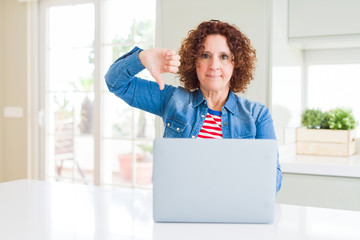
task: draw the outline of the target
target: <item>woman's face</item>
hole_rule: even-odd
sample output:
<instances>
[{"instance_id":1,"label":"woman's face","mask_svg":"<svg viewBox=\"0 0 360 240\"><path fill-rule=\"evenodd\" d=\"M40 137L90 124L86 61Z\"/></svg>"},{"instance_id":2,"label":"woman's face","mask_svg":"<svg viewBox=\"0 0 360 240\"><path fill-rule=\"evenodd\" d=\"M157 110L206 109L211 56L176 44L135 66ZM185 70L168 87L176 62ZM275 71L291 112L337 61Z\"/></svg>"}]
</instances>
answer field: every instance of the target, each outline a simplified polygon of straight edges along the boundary
<instances>
[{"instance_id":1,"label":"woman's face","mask_svg":"<svg viewBox=\"0 0 360 240\"><path fill-rule=\"evenodd\" d=\"M234 63L232 60L233 56L228 46L226 37L218 34L214 35L208 35L205 40L203 45L204 49L200 56L196 61L196 70L200 85L201 90L209 93L212 92L223 93L227 95L230 87L230 79L233 73L234 67Z\"/></svg>"}]
</instances>

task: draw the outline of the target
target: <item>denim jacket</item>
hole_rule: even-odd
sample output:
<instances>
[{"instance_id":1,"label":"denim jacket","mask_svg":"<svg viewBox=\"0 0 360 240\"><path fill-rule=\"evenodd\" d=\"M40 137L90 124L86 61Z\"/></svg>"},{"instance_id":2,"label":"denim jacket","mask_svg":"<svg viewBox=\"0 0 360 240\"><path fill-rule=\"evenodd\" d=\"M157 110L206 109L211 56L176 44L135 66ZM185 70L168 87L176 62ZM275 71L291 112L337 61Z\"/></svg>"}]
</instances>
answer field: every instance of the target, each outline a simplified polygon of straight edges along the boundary
<instances>
[{"instance_id":1,"label":"denim jacket","mask_svg":"<svg viewBox=\"0 0 360 240\"><path fill-rule=\"evenodd\" d=\"M144 69L138 55L141 50L136 46L133 50L116 60L111 66L105 77L106 83L110 91L130 105L162 117L165 129L163 138L196 138L198 135L205 120L206 115L209 109L205 98L200 90L188 92L182 87L176 87L166 84L164 89L160 90L157 82L142 79L134 76ZM222 134L224 138L253 139L276 139L272 118L267 107L262 104L245 99L236 95L230 90L229 95L227 100L221 111ZM281 186L282 176L279 161L277 163L277 191L279 191Z\"/></svg>"}]
</instances>

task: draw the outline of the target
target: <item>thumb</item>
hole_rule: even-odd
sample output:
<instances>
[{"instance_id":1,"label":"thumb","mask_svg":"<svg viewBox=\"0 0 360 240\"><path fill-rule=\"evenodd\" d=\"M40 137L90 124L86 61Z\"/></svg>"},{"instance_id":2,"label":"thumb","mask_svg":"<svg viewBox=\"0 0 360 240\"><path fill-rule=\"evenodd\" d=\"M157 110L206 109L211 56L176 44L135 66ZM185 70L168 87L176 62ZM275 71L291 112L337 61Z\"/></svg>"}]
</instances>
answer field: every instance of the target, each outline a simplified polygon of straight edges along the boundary
<instances>
[{"instance_id":1,"label":"thumb","mask_svg":"<svg viewBox=\"0 0 360 240\"><path fill-rule=\"evenodd\" d=\"M164 88L164 81L161 75L162 74L157 74L153 76L158 84L160 88L160 90L163 90Z\"/></svg>"}]
</instances>

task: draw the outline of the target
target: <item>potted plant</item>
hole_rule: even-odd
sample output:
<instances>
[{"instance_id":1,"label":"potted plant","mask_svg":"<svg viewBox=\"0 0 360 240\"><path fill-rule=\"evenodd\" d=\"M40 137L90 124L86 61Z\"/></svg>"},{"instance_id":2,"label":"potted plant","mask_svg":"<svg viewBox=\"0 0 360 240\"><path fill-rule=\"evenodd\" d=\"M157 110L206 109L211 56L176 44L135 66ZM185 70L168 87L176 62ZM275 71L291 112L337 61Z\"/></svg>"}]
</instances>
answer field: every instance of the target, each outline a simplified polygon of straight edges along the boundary
<instances>
[{"instance_id":1,"label":"potted plant","mask_svg":"<svg viewBox=\"0 0 360 240\"><path fill-rule=\"evenodd\" d=\"M152 170L153 166L152 155L152 145L148 144L137 144L138 151L134 154L135 160L135 166L136 176L135 183L141 185L150 185L152 182ZM133 159L133 154L129 153L130 154L120 154L119 153L117 157L120 165L120 174L123 179L127 181L131 181L132 177Z\"/></svg>"},{"instance_id":2,"label":"potted plant","mask_svg":"<svg viewBox=\"0 0 360 240\"><path fill-rule=\"evenodd\" d=\"M151 142L147 142L143 143L140 143L135 146L136 149L134 154L130 148L128 153L117 154L117 158L119 162L120 168L120 174L123 179L129 183L132 179L132 174L133 164L135 161L135 183L141 185L150 185L152 182L152 170L153 166L152 157L152 153L153 147ZM113 137L118 137L131 136L131 129L134 123L130 120L125 117L120 119L120 121L112 125L112 131ZM136 139L146 139L146 116L144 111L140 111L138 117L137 124ZM126 115L123 111L120 115ZM129 107L126 111L131 109Z\"/></svg>"},{"instance_id":3,"label":"potted plant","mask_svg":"<svg viewBox=\"0 0 360 240\"><path fill-rule=\"evenodd\" d=\"M324 112L318 109L306 109L302 114L302 128L298 128L296 134L296 150L297 154L321 155L336 156L341 156L346 157L352 155L356 152L355 131L357 124L351 110L342 108L336 108L326 112Z\"/></svg>"},{"instance_id":4,"label":"potted plant","mask_svg":"<svg viewBox=\"0 0 360 240\"><path fill-rule=\"evenodd\" d=\"M138 144L137 146L140 150L141 156L136 162L136 184L143 185L149 185L152 183L152 179L153 159L153 148L152 144Z\"/></svg>"}]
</instances>

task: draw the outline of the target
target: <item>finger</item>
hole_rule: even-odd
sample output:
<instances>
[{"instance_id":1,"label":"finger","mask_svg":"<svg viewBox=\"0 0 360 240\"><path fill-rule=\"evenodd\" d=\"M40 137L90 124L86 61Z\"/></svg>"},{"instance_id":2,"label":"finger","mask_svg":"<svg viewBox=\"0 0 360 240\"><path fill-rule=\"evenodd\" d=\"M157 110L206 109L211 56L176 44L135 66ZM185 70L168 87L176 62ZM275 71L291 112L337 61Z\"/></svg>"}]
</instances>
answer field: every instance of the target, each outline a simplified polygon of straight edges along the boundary
<instances>
[{"instance_id":1,"label":"finger","mask_svg":"<svg viewBox=\"0 0 360 240\"><path fill-rule=\"evenodd\" d=\"M168 56L176 55L176 51L171 49L167 51L166 54Z\"/></svg>"},{"instance_id":2,"label":"finger","mask_svg":"<svg viewBox=\"0 0 360 240\"><path fill-rule=\"evenodd\" d=\"M163 82L162 77L158 82L160 90L163 90L164 88L164 80Z\"/></svg>"},{"instance_id":3,"label":"finger","mask_svg":"<svg viewBox=\"0 0 360 240\"><path fill-rule=\"evenodd\" d=\"M159 86L160 90L163 90L164 88L164 80L163 80L161 75L160 74L152 76L154 77Z\"/></svg>"},{"instance_id":4,"label":"finger","mask_svg":"<svg viewBox=\"0 0 360 240\"><path fill-rule=\"evenodd\" d=\"M180 61L176 60L170 61L169 60L165 62L165 66L172 66L179 67L180 65Z\"/></svg>"},{"instance_id":5,"label":"finger","mask_svg":"<svg viewBox=\"0 0 360 240\"><path fill-rule=\"evenodd\" d=\"M164 70L167 72L172 73L177 73L178 71L178 67L176 66L170 66L166 65L168 66L164 66Z\"/></svg>"},{"instance_id":6,"label":"finger","mask_svg":"<svg viewBox=\"0 0 360 240\"><path fill-rule=\"evenodd\" d=\"M180 60L180 56L179 55L175 53L174 55L167 55L166 58L168 60L172 60L179 61Z\"/></svg>"}]
</instances>

